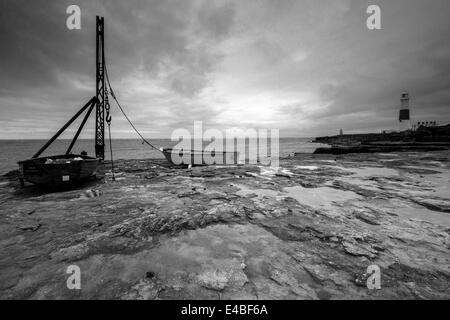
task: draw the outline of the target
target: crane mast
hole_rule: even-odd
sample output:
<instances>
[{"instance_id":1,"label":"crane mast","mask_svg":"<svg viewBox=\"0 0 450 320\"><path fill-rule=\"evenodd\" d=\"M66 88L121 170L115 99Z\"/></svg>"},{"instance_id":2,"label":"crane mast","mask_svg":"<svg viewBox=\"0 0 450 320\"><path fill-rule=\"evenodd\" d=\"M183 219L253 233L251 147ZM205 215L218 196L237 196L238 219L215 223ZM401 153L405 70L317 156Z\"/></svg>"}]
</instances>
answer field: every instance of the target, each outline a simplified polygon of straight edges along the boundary
<instances>
[{"instance_id":1,"label":"crane mast","mask_svg":"<svg viewBox=\"0 0 450 320\"><path fill-rule=\"evenodd\" d=\"M104 126L105 120L105 65L104 42L104 18L97 16L96 19L96 95L97 99L96 110L95 137L95 153L97 158L104 160L105 142Z\"/></svg>"}]
</instances>

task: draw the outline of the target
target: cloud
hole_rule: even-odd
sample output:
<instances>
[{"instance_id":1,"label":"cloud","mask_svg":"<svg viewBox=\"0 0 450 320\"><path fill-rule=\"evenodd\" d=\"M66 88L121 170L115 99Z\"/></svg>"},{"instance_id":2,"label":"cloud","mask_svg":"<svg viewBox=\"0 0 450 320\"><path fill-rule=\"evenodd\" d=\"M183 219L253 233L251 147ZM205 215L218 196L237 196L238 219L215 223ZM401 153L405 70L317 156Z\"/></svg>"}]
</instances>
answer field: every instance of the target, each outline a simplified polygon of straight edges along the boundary
<instances>
[{"instance_id":1,"label":"cloud","mask_svg":"<svg viewBox=\"0 0 450 320\"><path fill-rule=\"evenodd\" d=\"M450 44L448 40L450 3L445 0L426 2L418 0L377 1L382 10L382 31L369 31L365 26L369 1L343 0L279 0L231 1L225 0L77 1L82 11L82 30L70 31L65 27L66 9L70 1L20 1L1 1L0 14L0 39L2 46L0 53L0 138L47 138L95 93L95 14L106 18L106 48L108 69L116 94L137 126L153 137L169 137L173 129L192 126L195 120L202 120L205 127L224 129L234 126L278 128L283 136L311 136L336 133L341 127L348 132L376 131L395 128L400 94L405 89L412 95L412 115L415 120L450 122ZM113 129L120 137L135 137L126 122L114 108ZM82 137L91 137L89 131Z\"/></svg>"}]
</instances>

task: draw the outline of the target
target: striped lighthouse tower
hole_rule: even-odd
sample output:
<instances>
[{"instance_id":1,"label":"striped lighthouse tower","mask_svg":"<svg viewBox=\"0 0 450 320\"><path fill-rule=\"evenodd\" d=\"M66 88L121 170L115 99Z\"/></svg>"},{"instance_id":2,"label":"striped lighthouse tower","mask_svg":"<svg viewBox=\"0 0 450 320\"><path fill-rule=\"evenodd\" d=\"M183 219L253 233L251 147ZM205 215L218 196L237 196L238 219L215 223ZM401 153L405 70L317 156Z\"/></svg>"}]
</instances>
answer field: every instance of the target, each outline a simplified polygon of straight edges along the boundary
<instances>
[{"instance_id":1,"label":"striped lighthouse tower","mask_svg":"<svg viewBox=\"0 0 450 320\"><path fill-rule=\"evenodd\" d=\"M400 131L404 131L412 129L411 128L410 112L409 108L410 100L408 92L403 92L401 96L401 105L399 113L399 123L400 123L399 127Z\"/></svg>"}]
</instances>

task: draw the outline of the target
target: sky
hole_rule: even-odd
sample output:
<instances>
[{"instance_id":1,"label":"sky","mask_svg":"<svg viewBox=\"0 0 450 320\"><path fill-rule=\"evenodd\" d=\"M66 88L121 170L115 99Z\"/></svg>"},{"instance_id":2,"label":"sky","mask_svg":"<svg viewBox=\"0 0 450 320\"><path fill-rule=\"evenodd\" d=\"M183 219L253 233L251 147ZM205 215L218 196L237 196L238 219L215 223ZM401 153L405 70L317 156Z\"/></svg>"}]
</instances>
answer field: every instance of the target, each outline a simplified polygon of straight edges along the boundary
<instances>
[{"instance_id":1,"label":"sky","mask_svg":"<svg viewBox=\"0 0 450 320\"><path fill-rule=\"evenodd\" d=\"M105 16L106 60L112 86L129 117L147 138L168 138L175 129L185 128L191 131L195 121L202 121L204 129L212 128L223 130L234 127L260 129L279 129L281 137L308 137L337 134L341 128L347 133L374 132L398 129L398 113L401 93L406 90L411 95L411 115L413 121L436 121L441 124L450 123L450 2L446 0L243 0L86 1L43 0L0 0L0 139L43 139L51 137L69 118L95 94L95 15ZM114 104L112 110L112 129L114 138L132 138L137 137ZM77 4L81 10L81 30L69 30L66 26L67 6ZM381 30L367 30L368 5L378 5L381 9ZM94 119L90 119L83 134L83 138L93 138ZM63 137L70 137L77 128L72 127Z\"/></svg>"}]
</instances>

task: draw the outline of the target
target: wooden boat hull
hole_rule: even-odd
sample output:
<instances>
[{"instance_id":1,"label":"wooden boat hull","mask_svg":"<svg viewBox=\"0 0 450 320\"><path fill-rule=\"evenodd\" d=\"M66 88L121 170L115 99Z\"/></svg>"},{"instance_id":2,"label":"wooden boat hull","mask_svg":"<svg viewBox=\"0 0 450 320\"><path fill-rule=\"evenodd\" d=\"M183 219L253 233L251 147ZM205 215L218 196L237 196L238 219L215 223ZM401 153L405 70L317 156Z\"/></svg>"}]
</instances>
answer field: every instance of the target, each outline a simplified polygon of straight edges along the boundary
<instances>
[{"instance_id":1,"label":"wooden boat hull","mask_svg":"<svg viewBox=\"0 0 450 320\"><path fill-rule=\"evenodd\" d=\"M31 159L19 162L19 176L21 181L25 180L34 184L51 186L54 185L69 184L82 181L94 175L100 162L99 159L82 155L59 155L55 156L45 157Z\"/></svg>"},{"instance_id":2,"label":"wooden boat hull","mask_svg":"<svg viewBox=\"0 0 450 320\"><path fill-rule=\"evenodd\" d=\"M198 166L213 165L237 165L239 161L239 152L215 151L201 151L191 150L187 151L179 150L168 148L162 148L161 150L168 161L173 164L178 165Z\"/></svg>"}]
</instances>

